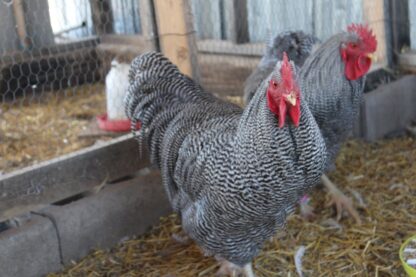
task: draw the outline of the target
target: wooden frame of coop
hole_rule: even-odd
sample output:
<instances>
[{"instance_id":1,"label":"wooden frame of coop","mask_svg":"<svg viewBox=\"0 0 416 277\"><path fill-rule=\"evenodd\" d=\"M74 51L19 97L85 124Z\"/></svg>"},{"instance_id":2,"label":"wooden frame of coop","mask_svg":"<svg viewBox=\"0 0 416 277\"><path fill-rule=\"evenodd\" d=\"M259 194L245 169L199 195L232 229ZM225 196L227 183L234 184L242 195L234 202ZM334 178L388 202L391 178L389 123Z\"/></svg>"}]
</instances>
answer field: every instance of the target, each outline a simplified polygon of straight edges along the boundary
<instances>
[{"instance_id":1,"label":"wooden frame of coop","mask_svg":"<svg viewBox=\"0 0 416 277\"><path fill-rule=\"evenodd\" d=\"M150 166L145 151L140 159L136 141L129 134L108 142L94 146L8 174L0 176L0 222L24 214L32 213L32 222L21 228L0 233L0 253L9 253L0 260L0 268L4 268L17 276L23 276L27 274L44 274L58 269L72 260L82 258L90 249L100 246L109 247L118 242L121 237L141 233L157 221L159 217L171 212L157 174L137 176L137 171ZM229 27L233 36L232 41L196 41L189 0L138 0L140 8L146 14L154 14L154 17L141 17L141 24L143 31L141 35L107 35L107 26L100 20L108 10L102 8L109 4L110 0L103 0L104 6L93 5L93 20L97 29L97 37L56 48L53 52L47 53L39 52L35 59L42 60L46 56L66 57L68 49L80 49L80 55L86 51L103 51L113 56L128 52L134 55L140 54L143 49L159 49L175 63L185 73L204 82L198 67L198 58L202 56L199 64L204 67L203 55L218 55L231 61L242 56L254 56L255 60L263 54L263 45L247 43L247 23L242 15L247 13L240 1L226 0L233 23ZM378 63L374 68L378 68L387 64L387 50L383 1L363 0L364 17L370 24L378 38L379 46L377 53ZM16 19L18 35L23 45L29 46L23 13L21 9L22 2L15 0L13 6ZM377 124L382 125L386 122L374 123L381 115L376 114L372 115L367 112L365 119L361 118L360 132L365 132L366 126ZM75 243L70 239L74 234L67 230L69 224L85 224L90 227L77 231L76 235L82 243ZM20 53L15 53L16 60L23 64L33 62ZM416 82L414 77L403 86L406 88L413 86ZM31 263L32 256L45 257L35 263ZM97 213L103 215L87 223L80 221L96 217ZM115 218L120 218L119 224L108 226ZM52 253L49 246L55 249L60 254ZM8 266L14 262L15 271ZM27 247L31 248L31 253L26 252ZM373 101L386 101L382 98ZM96 74L102 74L98 68ZM106 205L110 200L114 204ZM106 209L104 213L98 209ZM22 245L16 248L16 243Z\"/></svg>"}]
</instances>

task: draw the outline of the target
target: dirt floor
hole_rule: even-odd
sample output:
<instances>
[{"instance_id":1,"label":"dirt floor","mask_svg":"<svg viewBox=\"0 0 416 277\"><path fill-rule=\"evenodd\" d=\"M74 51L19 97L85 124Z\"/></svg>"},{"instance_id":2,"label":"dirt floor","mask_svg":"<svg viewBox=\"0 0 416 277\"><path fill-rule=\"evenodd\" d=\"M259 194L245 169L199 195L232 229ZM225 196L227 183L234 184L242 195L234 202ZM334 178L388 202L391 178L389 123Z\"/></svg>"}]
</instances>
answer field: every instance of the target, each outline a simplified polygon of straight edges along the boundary
<instances>
[{"instance_id":1,"label":"dirt floor","mask_svg":"<svg viewBox=\"0 0 416 277\"><path fill-rule=\"evenodd\" d=\"M329 175L354 201L359 210L363 223L360 227L349 218L345 218L339 223L334 220L334 211L324 205L329 201L322 189L316 189L312 195L312 201L317 217L313 222L306 222L296 214L289 219L287 232L280 234L271 242L267 242L262 252L254 261L254 268L257 276L297 276L294 261L294 255L299 246L305 246L306 250L303 259L303 276L405 276L399 260L399 249L402 242L416 232L416 204L414 200L416 195L416 139L405 137L376 142L371 144L358 141L349 141L342 150L337 161L337 170ZM108 250L96 250L84 259L70 266L60 273L49 274L49 277L62 276L178 276L214 276L218 266L213 258L203 256L194 244L182 245L171 239L171 235L180 230L176 215L161 219L160 224L144 235L122 242L115 248Z\"/></svg>"}]
</instances>

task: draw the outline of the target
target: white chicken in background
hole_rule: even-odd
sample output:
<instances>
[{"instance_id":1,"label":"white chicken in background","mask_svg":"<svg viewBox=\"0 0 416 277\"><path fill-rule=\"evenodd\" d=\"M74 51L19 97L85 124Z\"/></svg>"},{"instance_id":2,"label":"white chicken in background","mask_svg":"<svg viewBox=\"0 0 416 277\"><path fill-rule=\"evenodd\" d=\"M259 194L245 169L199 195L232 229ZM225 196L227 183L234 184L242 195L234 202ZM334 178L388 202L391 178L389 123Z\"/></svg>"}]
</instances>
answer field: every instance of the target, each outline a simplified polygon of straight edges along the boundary
<instances>
[{"instance_id":1,"label":"white chicken in background","mask_svg":"<svg viewBox=\"0 0 416 277\"><path fill-rule=\"evenodd\" d=\"M111 63L111 68L108 74L107 74L105 82L106 86L107 112L108 120L127 120L124 109L124 97L126 93L129 84L128 75L129 74L130 64L119 62L117 58L114 58Z\"/></svg>"}]
</instances>

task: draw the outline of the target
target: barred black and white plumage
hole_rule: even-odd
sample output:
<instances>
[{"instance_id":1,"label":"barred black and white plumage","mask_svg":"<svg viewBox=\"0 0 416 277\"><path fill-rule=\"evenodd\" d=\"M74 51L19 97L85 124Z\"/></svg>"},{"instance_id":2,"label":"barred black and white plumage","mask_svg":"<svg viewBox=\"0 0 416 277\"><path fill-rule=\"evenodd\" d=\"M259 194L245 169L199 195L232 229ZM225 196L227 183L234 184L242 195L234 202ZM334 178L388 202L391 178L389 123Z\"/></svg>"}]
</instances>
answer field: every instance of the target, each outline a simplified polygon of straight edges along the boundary
<instances>
[{"instance_id":1,"label":"barred black and white plumage","mask_svg":"<svg viewBox=\"0 0 416 277\"><path fill-rule=\"evenodd\" d=\"M161 54L152 52L140 56L133 61L130 74L130 86L126 100L126 112L131 121L141 121L140 137L149 145L151 159L161 170L165 188L173 208L181 215L183 229L205 252L240 266L248 264L257 254L266 240L273 236L276 230L284 226L286 217L292 211L300 197L318 181L326 162L326 153L325 144L314 119L305 103L301 102L301 116L298 128L288 122L283 128L279 128L276 117L266 105L266 91L270 78L280 78L278 72L281 63L277 64L276 69L259 88L250 104L245 110L235 105L222 100L205 91L188 77L183 74Z\"/></svg>"},{"instance_id":2,"label":"barred black and white plumage","mask_svg":"<svg viewBox=\"0 0 416 277\"><path fill-rule=\"evenodd\" d=\"M343 45L349 41L354 41L358 40L357 35L344 32L333 36L319 47L305 62L303 66L299 69L300 81L305 99L320 128L326 142L328 154L327 164L327 170L334 169L334 162L342 144L349 136L358 115L358 111L362 98L362 94L365 82L365 76L356 80L347 80L345 76L345 65L341 58L340 50Z\"/></svg>"},{"instance_id":3,"label":"barred black and white plumage","mask_svg":"<svg viewBox=\"0 0 416 277\"><path fill-rule=\"evenodd\" d=\"M262 81L267 78L272 71L277 61L282 60L283 52L287 53L289 58L297 67L301 67L307 58L319 44L321 42L315 36L299 31L286 31L288 32L283 32L270 39L270 41L266 44L265 53L256 68L245 81L244 88L244 103L247 104L251 99Z\"/></svg>"},{"instance_id":4,"label":"barred black and white plumage","mask_svg":"<svg viewBox=\"0 0 416 277\"><path fill-rule=\"evenodd\" d=\"M333 36L323 44L315 44L313 51L301 57L305 58L300 65L299 79L305 99L320 128L326 143L328 155L326 172L333 169L336 157L342 144L348 137L356 120L364 86L366 73L369 68L354 68L348 73L359 74L353 78L347 78L347 61L352 60L348 66L353 67L359 66L369 55L375 51L377 42L375 37L367 26L353 24L347 27L348 31ZM332 197L332 201L337 207L337 217L340 218L344 209L353 216L357 223L362 222L351 201L323 174L322 181L329 191ZM246 81L246 91L251 89L247 84L255 84L262 81L266 74L262 72L263 68L261 64L251 75L257 78L254 82L249 80ZM277 46L273 51L268 51L261 61L272 61L282 59L278 55ZM306 217L312 216L306 202L301 207L301 212ZM349 55L345 50L350 46ZM363 59L358 63L359 56Z\"/></svg>"}]
</instances>

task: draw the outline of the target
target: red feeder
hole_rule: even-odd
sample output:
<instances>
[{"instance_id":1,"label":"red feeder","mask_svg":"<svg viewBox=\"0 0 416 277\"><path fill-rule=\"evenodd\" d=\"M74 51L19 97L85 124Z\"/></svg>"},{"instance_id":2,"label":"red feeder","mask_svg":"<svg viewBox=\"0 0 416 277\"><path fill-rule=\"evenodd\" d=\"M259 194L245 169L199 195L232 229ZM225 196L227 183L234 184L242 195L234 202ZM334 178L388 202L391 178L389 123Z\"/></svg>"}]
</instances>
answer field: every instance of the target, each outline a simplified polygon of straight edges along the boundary
<instances>
[{"instance_id":1,"label":"red feeder","mask_svg":"<svg viewBox=\"0 0 416 277\"><path fill-rule=\"evenodd\" d=\"M126 132L130 131L131 127L131 122L129 119L115 120L109 120L106 112L103 114L96 117L99 128L106 131L115 132ZM139 129L141 125L139 121L136 125L136 128Z\"/></svg>"}]
</instances>

